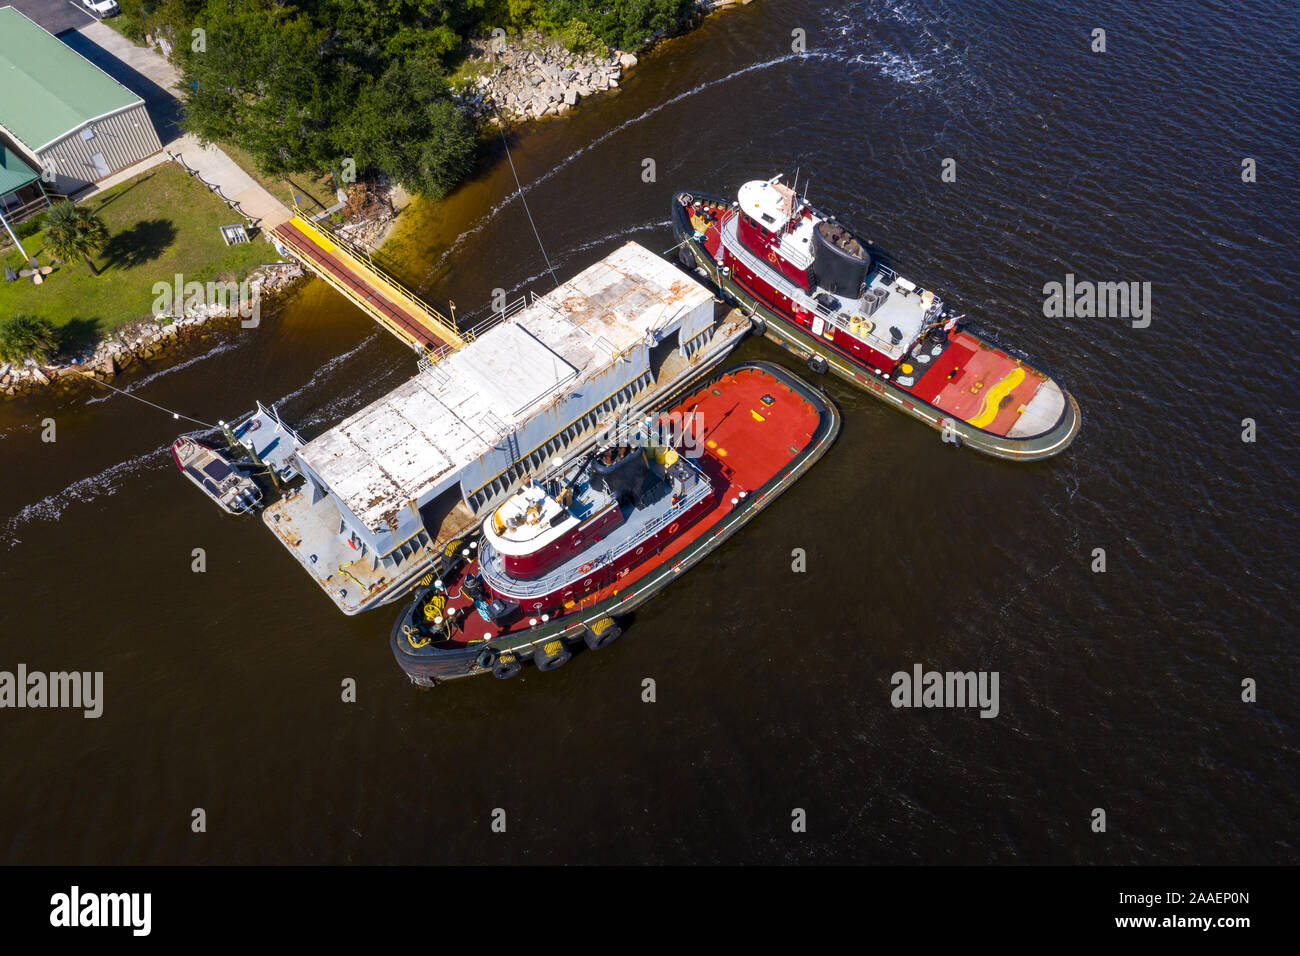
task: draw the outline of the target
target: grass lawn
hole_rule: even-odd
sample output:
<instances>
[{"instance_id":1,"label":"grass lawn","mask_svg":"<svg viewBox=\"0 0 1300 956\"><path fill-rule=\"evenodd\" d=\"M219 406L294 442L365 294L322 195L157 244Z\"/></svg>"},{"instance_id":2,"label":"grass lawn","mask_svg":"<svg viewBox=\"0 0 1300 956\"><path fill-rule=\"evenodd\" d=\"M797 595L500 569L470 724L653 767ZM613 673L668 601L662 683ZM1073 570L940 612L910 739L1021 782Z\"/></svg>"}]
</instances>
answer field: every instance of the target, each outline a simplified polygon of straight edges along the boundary
<instances>
[{"instance_id":1,"label":"grass lawn","mask_svg":"<svg viewBox=\"0 0 1300 956\"><path fill-rule=\"evenodd\" d=\"M81 203L98 214L108 228L109 240L93 261L102 274L94 278L82 259L56 267L39 287L27 279L0 283L0 317L25 313L46 319L61 330L66 349L90 346L107 332L126 323L151 314L154 282L172 282L178 272L189 282L240 280L255 266L277 259L275 251L258 236L250 243L226 247L218 226L242 222L242 218L172 162L166 162ZM45 251L43 232L21 240L28 254L37 258L42 266L51 264L52 254ZM25 266L20 254L12 246L0 256L17 271Z\"/></svg>"},{"instance_id":2,"label":"grass lawn","mask_svg":"<svg viewBox=\"0 0 1300 956\"><path fill-rule=\"evenodd\" d=\"M331 207L337 203L330 174L319 177L309 173L293 173L285 175L269 175L262 172L253 156L237 146L226 143L216 143L219 147L239 166L276 198L292 209L296 195L298 204L305 214L311 215Z\"/></svg>"}]
</instances>

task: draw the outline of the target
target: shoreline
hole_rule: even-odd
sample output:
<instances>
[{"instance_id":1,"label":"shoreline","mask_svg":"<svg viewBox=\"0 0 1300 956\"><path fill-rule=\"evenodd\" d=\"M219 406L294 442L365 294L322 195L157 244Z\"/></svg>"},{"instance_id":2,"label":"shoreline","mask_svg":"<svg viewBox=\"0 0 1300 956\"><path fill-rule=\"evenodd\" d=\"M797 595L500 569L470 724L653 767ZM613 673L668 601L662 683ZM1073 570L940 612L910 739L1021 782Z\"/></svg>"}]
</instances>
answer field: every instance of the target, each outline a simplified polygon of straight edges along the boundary
<instances>
[{"instance_id":1,"label":"shoreline","mask_svg":"<svg viewBox=\"0 0 1300 956\"><path fill-rule=\"evenodd\" d=\"M639 66L640 57L667 38L693 31L708 16L727 7L748 5L753 0L697 0L693 14L675 30L661 29L652 34L634 51L607 49L602 53L577 53L564 47L556 38L533 31L513 37L494 50L494 40L479 38L468 41L471 52L462 68L466 72L453 96L481 127L499 128L503 121L520 123L564 117L588 97L617 90L629 71Z\"/></svg>"},{"instance_id":2,"label":"shoreline","mask_svg":"<svg viewBox=\"0 0 1300 956\"><path fill-rule=\"evenodd\" d=\"M657 30L635 53L614 49L601 56L571 53L550 36L526 35L507 45L499 60L490 50L490 40L471 40L470 62L492 71L472 74L454 96L481 127L499 128L502 120L527 123L566 116L586 97L617 89L626 72L639 65L639 57L665 39L693 30L708 16L720 10L749 4L753 0L698 0L693 16L675 31ZM240 321L239 306L199 305L180 316L145 315L107 334L95 347L56 363L0 363L0 402L63 398L136 369L149 361L171 362L202 353L195 346L210 347L210 340ZM361 217L342 224L335 231L374 252L399 233L399 216L419 198L408 194L395 184L386 189L388 213ZM283 296L313 275L294 258L261 265L244 276L262 302Z\"/></svg>"}]
</instances>

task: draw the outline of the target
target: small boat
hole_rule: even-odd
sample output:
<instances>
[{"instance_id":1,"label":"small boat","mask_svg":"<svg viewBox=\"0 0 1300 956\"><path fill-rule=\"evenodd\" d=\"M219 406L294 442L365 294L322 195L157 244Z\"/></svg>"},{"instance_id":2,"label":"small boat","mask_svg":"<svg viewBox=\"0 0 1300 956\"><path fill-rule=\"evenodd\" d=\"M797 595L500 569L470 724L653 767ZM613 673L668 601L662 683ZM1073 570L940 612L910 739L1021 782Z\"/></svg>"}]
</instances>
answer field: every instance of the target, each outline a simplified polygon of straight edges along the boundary
<instances>
[{"instance_id":1,"label":"small boat","mask_svg":"<svg viewBox=\"0 0 1300 956\"><path fill-rule=\"evenodd\" d=\"M490 673L503 679L517 675L527 659L546 672L570 660L572 647L605 648L621 634L619 617L653 596L727 540L819 460L839 433L840 415L828 398L784 369L764 363L748 363L686 387L689 392L574 462L554 462L549 472L534 477L486 518L477 536L455 546L459 562L450 573L420 589L398 617L389 640L397 661L414 683L429 687L451 678Z\"/></svg>"},{"instance_id":2,"label":"small boat","mask_svg":"<svg viewBox=\"0 0 1300 956\"><path fill-rule=\"evenodd\" d=\"M261 490L253 479L241 473L228 458L215 450L188 437L181 437L174 442L171 448L173 458L181 472L229 514L240 514L256 510L262 502Z\"/></svg>"},{"instance_id":3,"label":"small boat","mask_svg":"<svg viewBox=\"0 0 1300 956\"><path fill-rule=\"evenodd\" d=\"M883 263L878 252L833 217L816 209L777 178L742 184L736 201L679 191L672 204L672 225L681 245L682 264L707 274L724 294L750 315L753 328L805 359L813 373L831 372L940 432L945 441L1005 459L1027 461L1058 455L1074 440L1082 419L1076 400L1050 376L968 328L934 291L918 287Z\"/></svg>"}]
</instances>

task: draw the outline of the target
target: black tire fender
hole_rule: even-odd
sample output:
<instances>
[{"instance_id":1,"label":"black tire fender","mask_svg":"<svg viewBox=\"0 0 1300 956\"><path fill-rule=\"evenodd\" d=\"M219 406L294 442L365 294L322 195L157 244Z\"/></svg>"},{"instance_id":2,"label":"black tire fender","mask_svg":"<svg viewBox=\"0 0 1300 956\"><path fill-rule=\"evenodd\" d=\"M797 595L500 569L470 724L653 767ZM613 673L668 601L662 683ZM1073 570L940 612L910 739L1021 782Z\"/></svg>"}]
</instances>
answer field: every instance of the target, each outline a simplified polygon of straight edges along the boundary
<instances>
[{"instance_id":1,"label":"black tire fender","mask_svg":"<svg viewBox=\"0 0 1300 956\"><path fill-rule=\"evenodd\" d=\"M823 374L827 372L829 364L825 357L816 353L812 353L807 360L807 364L810 370L817 374Z\"/></svg>"},{"instance_id":2,"label":"black tire fender","mask_svg":"<svg viewBox=\"0 0 1300 956\"><path fill-rule=\"evenodd\" d=\"M495 678L505 680L515 676L522 670L522 663L516 655L509 654L498 657L492 668L492 673Z\"/></svg>"},{"instance_id":3,"label":"black tire fender","mask_svg":"<svg viewBox=\"0 0 1300 956\"><path fill-rule=\"evenodd\" d=\"M556 669L568 662L572 654L559 638L536 647L533 654L534 663L540 671L547 671ZM558 648L551 646L558 644Z\"/></svg>"},{"instance_id":4,"label":"black tire fender","mask_svg":"<svg viewBox=\"0 0 1300 956\"><path fill-rule=\"evenodd\" d=\"M613 620L607 618L593 623L586 628L584 634L584 641L590 650L598 650L611 644L621 636L622 630Z\"/></svg>"}]
</instances>

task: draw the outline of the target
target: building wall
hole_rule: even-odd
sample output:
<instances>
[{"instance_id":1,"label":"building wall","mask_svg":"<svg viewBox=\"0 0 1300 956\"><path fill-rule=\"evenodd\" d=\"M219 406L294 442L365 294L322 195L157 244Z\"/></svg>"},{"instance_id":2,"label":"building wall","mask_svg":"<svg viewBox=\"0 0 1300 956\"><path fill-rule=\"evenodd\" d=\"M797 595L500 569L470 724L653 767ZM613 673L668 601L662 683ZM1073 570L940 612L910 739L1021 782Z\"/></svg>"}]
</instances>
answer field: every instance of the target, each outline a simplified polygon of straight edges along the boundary
<instances>
[{"instance_id":1,"label":"building wall","mask_svg":"<svg viewBox=\"0 0 1300 956\"><path fill-rule=\"evenodd\" d=\"M142 160L160 151L162 146L144 104L140 104L87 124L38 152L42 164L52 169L55 175L55 187L64 193L70 194L104 177ZM91 156L98 153L102 156L108 168L108 174L98 172ZM93 138L85 141L81 132L86 129L93 130Z\"/></svg>"}]
</instances>

